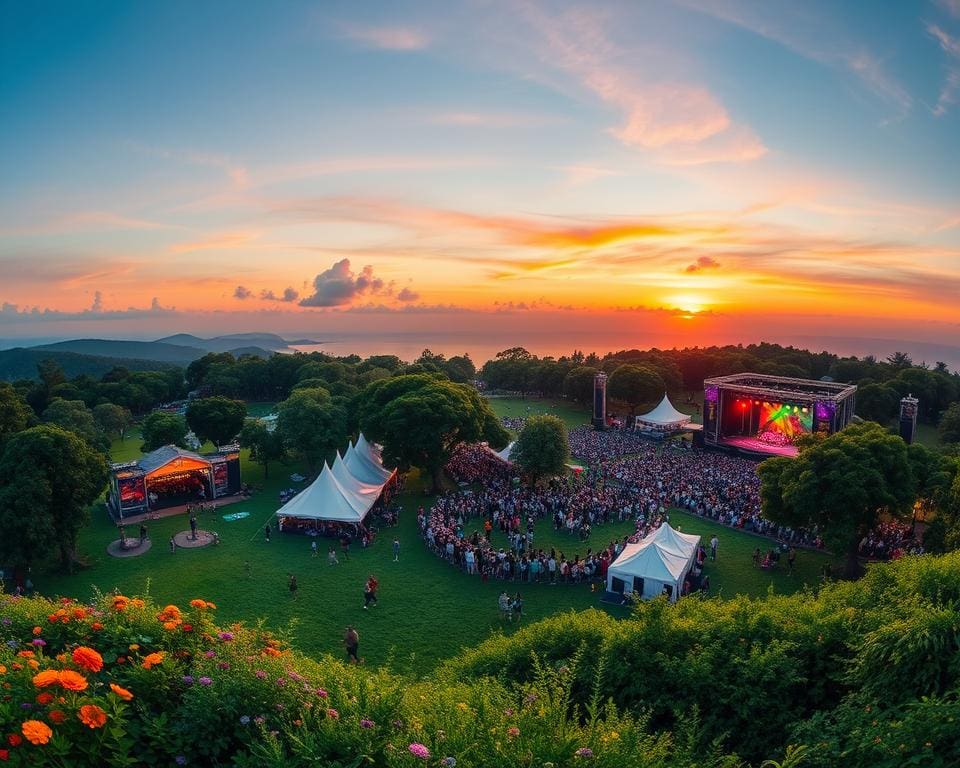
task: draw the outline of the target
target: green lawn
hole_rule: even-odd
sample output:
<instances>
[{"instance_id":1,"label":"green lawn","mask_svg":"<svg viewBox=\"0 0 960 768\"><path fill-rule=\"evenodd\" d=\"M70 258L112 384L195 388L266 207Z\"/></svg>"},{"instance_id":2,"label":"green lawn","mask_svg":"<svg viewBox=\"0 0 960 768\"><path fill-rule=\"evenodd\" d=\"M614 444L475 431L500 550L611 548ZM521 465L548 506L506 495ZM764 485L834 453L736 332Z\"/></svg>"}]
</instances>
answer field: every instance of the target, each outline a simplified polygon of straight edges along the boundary
<instances>
[{"instance_id":1,"label":"green lawn","mask_svg":"<svg viewBox=\"0 0 960 768\"><path fill-rule=\"evenodd\" d=\"M396 670L421 674L430 670L439 662L499 631L514 632L514 625L503 626L497 617L496 598L502 588L524 592L526 616L532 621L566 610L598 606L598 596L586 585L523 585L498 582L483 583L456 570L427 551L416 531L416 507L430 504L416 475L412 477L400 502L404 508L399 527L382 531L377 541L366 551L355 545L350 559L333 568L327 565L324 548L333 542L321 538L322 557L312 558L309 537L274 534L271 544L264 541L263 527L278 506L278 493L298 466L271 465L270 478L264 481L262 469L242 452L244 480L264 489L252 498L229 506L221 513L250 512L247 519L227 523L217 514L201 519L201 528L217 530L222 541L218 547L169 554L168 543L171 534L189 527L185 515L148 522L153 548L141 557L118 559L106 554L106 545L118 535L101 505L95 509L92 522L81 533L79 547L89 566L73 577L54 573L34 575L36 586L44 594L88 598L93 592L117 589L129 595L149 592L159 601L181 603L198 596L217 603L220 622L265 620L274 629L290 628L295 645L309 654L338 653L344 625L355 624L360 632L363 654L371 664L391 663ZM750 554L755 546L770 546L765 540L713 524L675 510L670 517L673 523L707 538L716 530L721 541L719 562L708 565L713 593L764 595L771 584L776 591L789 592L817 582L825 556L800 551L797 576L757 571L751 567ZM570 557L591 545L596 548L630 531L632 523L595 527L591 543L581 543L555 532L545 520L537 526L537 546L555 546ZM381 582L380 606L362 611L362 587L367 574L375 573ZM115 445L115 459L135 458L140 438L131 437ZM296 573L300 588L296 602L288 596L287 574ZM401 542L400 562L394 564L390 545L395 535ZM246 578L245 562L251 563L251 578ZM568 409L562 417L572 418L575 411ZM607 608L618 616L623 609Z\"/></svg>"},{"instance_id":2,"label":"green lawn","mask_svg":"<svg viewBox=\"0 0 960 768\"><path fill-rule=\"evenodd\" d=\"M561 400L534 398L496 397L487 399L497 417L525 417L545 414L556 415L564 421L569 430L590 423L590 413L568 401Z\"/></svg>"}]
</instances>

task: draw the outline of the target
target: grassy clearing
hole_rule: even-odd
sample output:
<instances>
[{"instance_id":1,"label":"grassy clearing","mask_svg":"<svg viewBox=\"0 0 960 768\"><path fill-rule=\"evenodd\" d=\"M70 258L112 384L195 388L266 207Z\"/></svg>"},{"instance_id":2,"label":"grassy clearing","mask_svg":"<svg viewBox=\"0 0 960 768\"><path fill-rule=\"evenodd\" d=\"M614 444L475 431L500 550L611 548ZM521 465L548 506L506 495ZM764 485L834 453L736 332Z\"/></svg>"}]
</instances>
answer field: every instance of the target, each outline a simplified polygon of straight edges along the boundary
<instances>
[{"instance_id":1,"label":"grassy clearing","mask_svg":"<svg viewBox=\"0 0 960 768\"><path fill-rule=\"evenodd\" d=\"M143 556L119 560L106 554L106 545L118 535L102 507L95 511L93 521L80 535L80 548L90 567L72 576L54 574L38 575L34 580L43 594L85 598L96 592L117 589L126 594L150 593L163 604L201 597L218 603L221 622L263 619L274 628L290 627L295 644L308 654L339 653L343 627L350 622L360 631L362 653L370 664L390 663L399 671L423 674L464 647L477 644L492 633L516 631L513 625L502 626L497 614L496 598L502 588L524 592L527 619L536 620L566 610L598 606L597 596L586 585L564 586L504 584L496 581L485 584L458 571L428 552L416 533L416 507L429 504L415 475L401 501L404 510L398 528L384 530L370 549L352 548L351 559L331 568L324 554L331 541L320 539L321 557L312 558L309 537L274 534L271 544L264 541L263 526L278 506L277 495L297 466L272 465L269 481L264 482L262 469L243 454L245 481L264 487L254 498L226 507L220 514L245 511L251 515L242 521L224 522L218 513L201 520L201 528L217 530L222 540L218 547L169 554L169 536L188 527L185 515L148 522L153 548ZM797 577L755 571L748 556L759 539L675 511L672 519L687 531L708 534L717 528L721 542L719 563L708 566L714 592L761 595L772 585L777 591L790 592L818 578L821 556L801 552ZM588 547L552 530L544 523L539 525L537 546L556 546L570 556ZM362 587L366 576L373 571L381 581L380 604L366 612L362 608ZM595 528L594 547L629 531L630 523ZM296 601L287 592L287 574L296 573L300 587ZM395 535L401 542L400 562L394 564L390 545ZM121 447L126 454L138 441L129 437ZM245 561L251 564L251 578L246 577Z\"/></svg>"},{"instance_id":2,"label":"grassy clearing","mask_svg":"<svg viewBox=\"0 0 960 768\"><path fill-rule=\"evenodd\" d=\"M495 397L488 400L495 414L500 418L508 417L513 418L547 414L554 415L562 419L569 430L589 423L590 419L589 412L568 401L560 400L535 398Z\"/></svg>"}]
</instances>

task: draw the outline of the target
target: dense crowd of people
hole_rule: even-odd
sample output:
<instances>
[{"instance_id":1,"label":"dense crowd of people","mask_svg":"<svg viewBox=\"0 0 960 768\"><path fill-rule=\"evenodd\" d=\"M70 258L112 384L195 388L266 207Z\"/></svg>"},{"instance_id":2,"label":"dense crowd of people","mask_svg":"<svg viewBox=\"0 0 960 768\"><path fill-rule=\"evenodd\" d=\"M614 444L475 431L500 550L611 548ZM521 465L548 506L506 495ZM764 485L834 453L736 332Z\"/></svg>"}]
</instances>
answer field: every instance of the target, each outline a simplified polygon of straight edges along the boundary
<instances>
[{"instance_id":1,"label":"dense crowd of people","mask_svg":"<svg viewBox=\"0 0 960 768\"><path fill-rule=\"evenodd\" d=\"M863 538L859 544L859 554L863 557L882 560L897 559L905 554L923 554L923 547L915 540L911 524L895 521L886 521L879 524L876 528Z\"/></svg>"},{"instance_id":2,"label":"dense crowd of people","mask_svg":"<svg viewBox=\"0 0 960 768\"><path fill-rule=\"evenodd\" d=\"M581 426L569 431L568 436L568 441L572 455L590 465L614 458L638 453L651 446L650 441L638 433L625 430L598 431L588 426Z\"/></svg>"}]
</instances>

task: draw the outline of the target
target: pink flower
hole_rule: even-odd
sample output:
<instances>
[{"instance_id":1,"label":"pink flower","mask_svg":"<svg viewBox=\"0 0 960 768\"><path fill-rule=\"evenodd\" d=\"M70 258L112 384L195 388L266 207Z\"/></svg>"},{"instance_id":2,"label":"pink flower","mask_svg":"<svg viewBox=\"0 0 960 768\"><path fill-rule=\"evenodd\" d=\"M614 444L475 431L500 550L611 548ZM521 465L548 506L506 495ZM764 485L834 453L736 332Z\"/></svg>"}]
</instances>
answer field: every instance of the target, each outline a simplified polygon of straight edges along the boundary
<instances>
[{"instance_id":1,"label":"pink flower","mask_svg":"<svg viewBox=\"0 0 960 768\"><path fill-rule=\"evenodd\" d=\"M520 729L515 726L508 728L506 732L509 737L514 738L518 737L520 734Z\"/></svg>"},{"instance_id":2,"label":"pink flower","mask_svg":"<svg viewBox=\"0 0 960 768\"><path fill-rule=\"evenodd\" d=\"M585 759L589 759L595 756L591 748L586 747L582 747L575 751L575 756L581 758Z\"/></svg>"},{"instance_id":3,"label":"pink flower","mask_svg":"<svg viewBox=\"0 0 960 768\"><path fill-rule=\"evenodd\" d=\"M325 699L328 698L328 694L326 690L320 688L316 690L316 695L320 697Z\"/></svg>"},{"instance_id":4,"label":"pink flower","mask_svg":"<svg viewBox=\"0 0 960 768\"><path fill-rule=\"evenodd\" d=\"M255 676L259 679L265 679L266 675L265 671L261 670L256 670L255 672Z\"/></svg>"},{"instance_id":5,"label":"pink flower","mask_svg":"<svg viewBox=\"0 0 960 768\"><path fill-rule=\"evenodd\" d=\"M367 719L360 719L360 727L366 729L371 729L375 727L374 721Z\"/></svg>"},{"instance_id":6,"label":"pink flower","mask_svg":"<svg viewBox=\"0 0 960 768\"><path fill-rule=\"evenodd\" d=\"M409 752L415 757L425 760L429 760L430 756L430 751L425 745L416 742L410 744L408 747Z\"/></svg>"},{"instance_id":7,"label":"pink flower","mask_svg":"<svg viewBox=\"0 0 960 768\"><path fill-rule=\"evenodd\" d=\"M340 716L338 710L331 708L326 709L326 715L332 719L338 720Z\"/></svg>"}]
</instances>

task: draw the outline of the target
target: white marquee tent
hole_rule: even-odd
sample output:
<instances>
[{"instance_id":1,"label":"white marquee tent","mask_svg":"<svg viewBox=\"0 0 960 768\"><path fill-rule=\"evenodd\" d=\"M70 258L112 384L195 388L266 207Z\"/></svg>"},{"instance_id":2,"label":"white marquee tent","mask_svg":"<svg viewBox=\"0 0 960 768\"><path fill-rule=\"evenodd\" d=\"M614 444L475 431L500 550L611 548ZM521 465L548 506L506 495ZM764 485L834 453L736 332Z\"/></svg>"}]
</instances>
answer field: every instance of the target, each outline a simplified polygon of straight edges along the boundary
<instances>
[{"instance_id":1,"label":"white marquee tent","mask_svg":"<svg viewBox=\"0 0 960 768\"><path fill-rule=\"evenodd\" d=\"M658 406L648 413L636 417L636 428L641 429L647 429L667 431L679 428L690 422L692 416L680 412L673 406L666 392Z\"/></svg>"},{"instance_id":2,"label":"white marquee tent","mask_svg":"<svg viewBox=\"0 0 960 768\"><path fill-rule=\"evenodd\" d=\"M315 481L275 512L278 517L360 524L368 514L395 473L383 466L378 450L361 434L355 445L349 445L343 458L338 453L332 467L325 463L322 471Z\"/></svg>"},{"instance_id":3,"label":"white marquee tent","mask_svg":"<svg viewBox=\"0 0 960 768\"><path fill-rule=\"evenodd\" d=\"M667 522L639 542L628 544L608 569L607 580L607 591L627 594L636 591L646 600L662 594L665 586L670 586L670 602L675 602L679 596L685 578L695 564L701 536L681 533L672 528Z\"/></svg>"}]
</instances>

